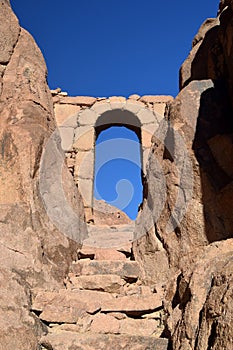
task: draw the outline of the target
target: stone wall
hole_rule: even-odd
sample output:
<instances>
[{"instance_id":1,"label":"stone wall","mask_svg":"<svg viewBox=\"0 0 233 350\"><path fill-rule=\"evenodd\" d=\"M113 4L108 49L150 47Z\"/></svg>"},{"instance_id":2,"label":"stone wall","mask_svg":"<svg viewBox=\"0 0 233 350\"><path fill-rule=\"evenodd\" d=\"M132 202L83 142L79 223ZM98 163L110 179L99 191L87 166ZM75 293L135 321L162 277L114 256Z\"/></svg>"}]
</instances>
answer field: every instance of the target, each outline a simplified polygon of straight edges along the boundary
<instances>
[{"instance_id":1,"label":"stone wall","mask_svg":"<svg viewBox=\"0 0 233 350\"><path fill-rule=\"evenodd\" d=\"M127 99L123 97L97 98L84 96L70 97L58 89L52 91L53 97L55 116L61 137L62 143L62 147L66 154L68 167L73 175L83 197L85 206L87 221L92 219L94 203L93 198L94 171L95 163L95 145L96 139L101 131L114 125L125 126L135 131L139 138L141 145L141 152L143 176L146 179L146 166L151 146L151 138L164 116L165 108L167 102L173 99L171 96L144 96L132 95Z\"/></svg>"}]
</instances>

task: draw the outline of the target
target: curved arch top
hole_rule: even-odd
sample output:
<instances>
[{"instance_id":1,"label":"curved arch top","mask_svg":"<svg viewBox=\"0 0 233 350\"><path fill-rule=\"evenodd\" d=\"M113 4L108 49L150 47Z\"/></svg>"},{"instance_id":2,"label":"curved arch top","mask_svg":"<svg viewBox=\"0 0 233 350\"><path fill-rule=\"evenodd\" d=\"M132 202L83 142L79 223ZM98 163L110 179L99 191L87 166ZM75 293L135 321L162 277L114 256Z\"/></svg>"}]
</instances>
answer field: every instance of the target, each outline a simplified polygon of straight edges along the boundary
<instances>
[{"instance_id":1,"label":"curved arch top","mask_svg":"<svg viewBox=\"0 0 233 350\"><path fill-rule=\"evenodd\" d=\"M87 218L92 216L94 183L95 145L96 138L100 132L112 126L124 126L136 132L141 144L142 171L146 175L146 167L151 145L151 138L158 127L160 122L164 118L164 114L166 103L172 98L168 96L147 96L136 98L134 94L131 98L118 97L102 98L97 99L85 97L62 97L59 102L55 104L55 115L58 125L62 141L62 147L66 154L68 165L80 190L84 200Z\"/></svg>"}]
</instances>

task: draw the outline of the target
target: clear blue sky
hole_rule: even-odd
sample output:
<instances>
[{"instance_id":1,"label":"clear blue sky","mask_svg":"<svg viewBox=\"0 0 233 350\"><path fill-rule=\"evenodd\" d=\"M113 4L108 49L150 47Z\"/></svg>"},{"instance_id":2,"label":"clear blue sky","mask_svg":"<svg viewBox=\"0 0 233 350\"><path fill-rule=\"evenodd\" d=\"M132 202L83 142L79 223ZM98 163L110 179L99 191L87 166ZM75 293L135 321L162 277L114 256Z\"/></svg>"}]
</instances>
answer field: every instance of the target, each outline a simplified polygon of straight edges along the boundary
<instances>
[{"instance_id":1,"label":"clear blue sky","mask_svg":"<svg viewBox=\"0 0 233 350\"><path fill-rule=\"evenodd\" d=\"M126 97L132 93L145 94L167 94L176 95L178 91L178 69L190 50L192 40L202 22L208 17L216 17L219 0L169 0L165 1L147 0L91 0L47 1L11 0L12 6L20 20L21 25L30 31L39 45L45 57L49 71L48 80L51 88L60 87L71 95L84 95L101 96L122 95Z\"/></svg>"},{"instance_id":2,"label":"clear blue sky","mask_svg":"<svg viewBox=\"0 0 233 350\"><path fill-rule=\"evenodd\" d=\"M131 93L146 94L167 94L176 96L178 92L178 74L180 66L187 56L191 48L192 40L203 21L207 18L216 16L219 0L169 0L165 1L147 0L142 1L136 0L93 0L47 1L11 0L12 6L20 21L21 25L33 35L42 51L48 67L48 81L50 88L60 87L70 95L107 96L119 95L128 97ZM117 158L113 150L118 147L118 137L124 138L136 143L136 137L122 128L108 130L99 137L98 144L102 153L101 144L109 140L115 140L115 146L108 147L108 151L112 148L114 156L110 162L106 162L100 170L96 182L99 194L107 201L117 203L119 195L123 194L123 203L127 195L132 199L129 205L124 209L129 216L135 219L138 205L141 201L142 190L140 176L140 168L133 162ZM139 154L139 150L135 144L135 154ZM127 187L127 180L132 184ZM118 189L117 183L121 184ZM98 153L96 155L98 163Z\"/></svg>"}]
</instances>

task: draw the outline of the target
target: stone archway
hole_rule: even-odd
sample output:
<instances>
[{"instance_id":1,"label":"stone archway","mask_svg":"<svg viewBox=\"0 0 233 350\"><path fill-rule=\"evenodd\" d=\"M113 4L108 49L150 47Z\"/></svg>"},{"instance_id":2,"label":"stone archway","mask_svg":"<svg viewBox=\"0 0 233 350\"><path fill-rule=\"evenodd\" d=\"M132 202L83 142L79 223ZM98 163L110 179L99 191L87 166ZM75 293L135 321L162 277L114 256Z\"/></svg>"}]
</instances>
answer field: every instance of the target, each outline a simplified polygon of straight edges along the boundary
<instances>
[{"instance_id":1,"label":"stone archway","mask_svg":"<svg viewBox=\"0 0 233 350\"><path fill-rule=\"evenodd\" d=\"M73 174L75 181L79 188L84 200L85 209L87 221L92 219L93 213L94 187L95 142L98 135L101 131L113 125L125 126L136 132L140 139L142 153L141 155L143 176L146 176L146 166L151 145L151 138L158 127L159 123L163 118L166 104L171 98L170 96L145 96L140 98L133 96L127 99L123 97L114 97L97 99L90 97L67 97L63 96L55 104L55 114L61 137L62 143L62 147L66 154L68 166Z\"/></svg>"}]
</instances>

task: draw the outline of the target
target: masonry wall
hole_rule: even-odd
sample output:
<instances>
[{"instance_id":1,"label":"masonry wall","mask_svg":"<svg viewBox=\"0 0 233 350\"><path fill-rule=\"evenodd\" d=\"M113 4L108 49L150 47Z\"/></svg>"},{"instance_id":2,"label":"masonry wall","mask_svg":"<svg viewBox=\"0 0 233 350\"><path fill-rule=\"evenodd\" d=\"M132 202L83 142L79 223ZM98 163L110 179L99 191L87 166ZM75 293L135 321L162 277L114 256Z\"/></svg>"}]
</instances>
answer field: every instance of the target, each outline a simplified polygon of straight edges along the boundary
<instances>
[{"instance_id":1,"label":"masonry wall","mask_svg":"<svg viewBox=\"0 0 233 350\"><path fill-rule=\"evenodd\" d=\"M165 108L167 102L173 99L171 96L143 96L133 95L128 98L122 97L97 98L84 96L70 97L58 89L52 91L56 121L60 132L62 143L62 147L65 152L68 166L81 193L84 200L87 220L92 219L94 202L93 197L95 158L95 144L98 134L103 130L114 125L125 126L135 131L138 135L140 140L142 153L142 165L143 175L146 176L146 167L151 145L151 138L164 116Z\"/></svg>"}]
</instances>

